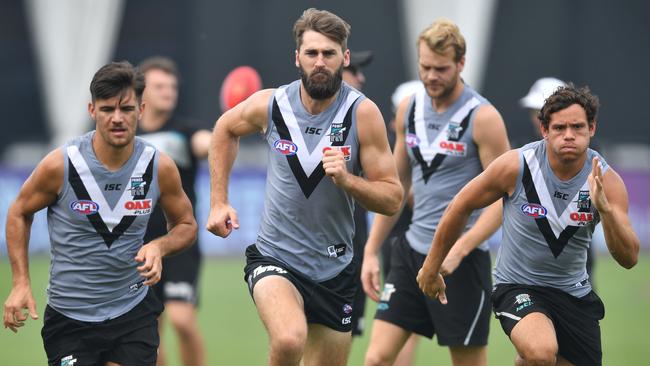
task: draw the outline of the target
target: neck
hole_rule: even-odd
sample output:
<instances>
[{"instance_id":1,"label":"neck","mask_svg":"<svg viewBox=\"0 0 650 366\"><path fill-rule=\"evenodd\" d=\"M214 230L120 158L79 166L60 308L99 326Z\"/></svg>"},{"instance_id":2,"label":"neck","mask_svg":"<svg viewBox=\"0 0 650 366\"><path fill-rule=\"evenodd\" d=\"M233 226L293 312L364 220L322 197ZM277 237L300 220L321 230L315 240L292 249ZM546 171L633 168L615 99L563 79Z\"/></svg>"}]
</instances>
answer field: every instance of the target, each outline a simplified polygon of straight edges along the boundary
<instances>
[{"instance_id":1,"label":"neck","mask_svg":"<svg viewBox=\"0 0 650 366\"><path fill-rule=\"evenodd\" d=\"M340 88L332 97L325 99L315 99L311 98L304 87L301 82L300 93L301 101L303 105L308 112L313 115L319 114L329 107L338 96L340 92Z\"/></svg>"},{"instance_id":2,"label":"neck","mask_svg":"<svg viewBox=\"0 0 650 366\"><path fill-rule=\"evenodd\" d=\"M115 147L108 144L95 132L92 141L92 145L95 155L101 164L105 166L110 171L117 171L127 162L133 153L135 144L133 140L128 144L122 147Z\"/></svg>"},{"instance_id":3,"label":"neck","mask_svg":"<svg viewBox=\"0 0 650 366\"><path fill-rule=\"evenodd\" d=\"M464 83L459 79L452 91L447 95L436 98L432 98L432 103L435 108L436 112L443 112L449 108L454 102L460 98L464 89Z\"/></svg>"},{"instance_id":4,"label":"neck","mask_svg":"<svg viewBox=\"0 0 650 366\"><path fill-rule=\"evenodd\" d=\"M586 160L587 154L585 153L576 159L563 160L558 156L554 153L547 146L546 152L549 163L549 165L555 176L561 180L565 181L569 180L577 175L583 168Z\"/></svg>"},{"instance_id":5,"label":"neck","mask_svg":"<svg viewBox=\"0 0 650 366\"><path fill-rule=\"evenodd\" d=\"M145 109L142 118L139 122L139 128L143 131L148 132L155 131L161 129L164 125L171 117L172 112L168 112L159 110L149 110Z\"/></svg>"}]
</instances>

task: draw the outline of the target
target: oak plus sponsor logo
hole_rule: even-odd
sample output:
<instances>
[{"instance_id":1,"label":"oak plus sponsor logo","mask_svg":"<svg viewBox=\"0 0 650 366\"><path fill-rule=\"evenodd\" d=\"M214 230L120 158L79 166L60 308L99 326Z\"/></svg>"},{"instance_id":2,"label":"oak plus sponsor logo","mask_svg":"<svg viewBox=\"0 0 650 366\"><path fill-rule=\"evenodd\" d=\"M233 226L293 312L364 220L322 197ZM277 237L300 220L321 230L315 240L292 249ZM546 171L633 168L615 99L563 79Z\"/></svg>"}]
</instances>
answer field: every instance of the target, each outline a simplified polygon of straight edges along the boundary
<instances>
[{"instance_id":1,"label":"oak plus sponsor logo","mask_svg":"<svg viewBox=\"0 0 650 366\"><path fill-rule=\"evenodd\" d=\"M274 142L273 146L276 150L277 151L283 155L290 156L294 155L297 153L298 149L297 145L291 141L289 140L283 139L279 139Z\"/></svg>"},{"instance_id":2,"label":"oak plus sponsor logo","mask_svg":"<svg viewBox=\"0 0 650 366\"><path fill-rule=\"evenodd\" d=\"M439 147L442 153L449 156L467 156L467 144L462 142L443 140L439 141Z\"/></svg>"},{"instance_id":3,"label":"oak plus sponsor logo","mask_svg":"<svg viewBox=\"0 0 650 366\"><path fill-rule=\"evenodd\" d=\"M79 214L84 215L88 215L92 214L97 213L99 209L99 205L95 202L90 200L78 200L71 203L70 206L71 209Z\"/></svg>"},{"instance_id":4,"label":"oak plus sponsor logo","mask_svg":"<svg viewBox=\"0 0 650 366\"><path fill-rule=\"evenodd\" d=\"M351 159L351 147L350 145L346 145L344 146L328 146L323 148L322 152L324 153L329 150L337 150L342 152L344 156L344 160L346 161L350 161Z\"/></svg>"},{"instance_id":5,"label":"oak plus sponsor logo","mask_svg":"<svg viewBox=\"0 0 650 366\"><path fill-rule=\"evenodd\" d=\"M536 219L541 218L545 218L548 212L547 209L543 206L539 204L533 203L525 203L520 208L522 213L528 216Z\"/></svg>"},{"instance_id":6,"label":"oak plus sponsor logo","mask_svg":"<svg viewBox=\"0 0 650 366\"><path fill-rule=\"evenodd\" d=\"M141 200L129 200L124 203L124 207L127 211L127 215L139 216L143 215L147 215L151 213L152 209L152 199L145 199Z\"/></svg>"},{"instance_id":7,"label":"oak plus sponsor logo","mask_svg":"<svg viewBox=\"0 0 650 366\"><path fill-rule=\"evenodd\" d=\"M585 226L589 224L594 220L594 216L592 213L576 212L572 212L569 217L576 225L581 226Z\"/></svg>"}]
</instances>

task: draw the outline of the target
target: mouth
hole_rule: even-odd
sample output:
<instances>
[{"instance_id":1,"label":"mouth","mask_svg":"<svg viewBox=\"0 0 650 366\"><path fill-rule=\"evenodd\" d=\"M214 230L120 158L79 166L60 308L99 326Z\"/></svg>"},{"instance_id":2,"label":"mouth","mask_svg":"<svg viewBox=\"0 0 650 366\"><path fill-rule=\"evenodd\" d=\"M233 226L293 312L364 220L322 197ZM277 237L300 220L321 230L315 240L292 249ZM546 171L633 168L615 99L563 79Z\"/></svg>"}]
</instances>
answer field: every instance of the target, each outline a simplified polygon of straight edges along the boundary
<instances>
[{"instance_id":1,"label":"mouth","mask_svg":"<svg viewBox=\"0 0 650 366\"><path fill-rule=\"evenodd\" d=\"M127 134L127 129L123 128L112 128L108 131L110 131L110 133L118 137L122 137Z\"/></svg>"}]
</instances>

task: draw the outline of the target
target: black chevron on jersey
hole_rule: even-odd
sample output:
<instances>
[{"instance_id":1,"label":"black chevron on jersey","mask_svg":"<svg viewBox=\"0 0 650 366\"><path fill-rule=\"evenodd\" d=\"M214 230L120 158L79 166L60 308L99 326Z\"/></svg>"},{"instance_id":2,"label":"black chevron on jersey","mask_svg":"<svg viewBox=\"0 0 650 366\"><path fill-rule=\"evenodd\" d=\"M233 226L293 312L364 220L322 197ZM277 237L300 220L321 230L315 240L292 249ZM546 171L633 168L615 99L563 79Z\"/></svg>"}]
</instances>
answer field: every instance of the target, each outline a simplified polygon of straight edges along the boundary
<instances>
[{"instance_id":1,"label":"black chevron on jersey","mask_svg":"<svg viewBox=\"0 0 650 366\"><path fill-rule=\"evenodd\" d=\"M138 216L125 215L111 232L106 225L100 214L97 212L86 216L89 221L100 236L102 237L108 248L110 248L113 242L119 238L130 226ZM72 161L68 157L68 165L69 169L68 180L78 199L83 200L93 200L87 190ZM146 183L144 186L144 194L140 195L135 195L133 199L144 199L151 185L153 174L154 157L152 157L142 177Z\"/></svg>"},{"instance_id":2,"label":"black chevron on jersey","mask_svg":"<svg viewBox=\"0 0 650 366\"><path fill-rule=\"evenodd\" d=\"M559 238L556 238L554 233L547 218L536 218L535 221L540 231L543 235L554 257L557 258L562 252L564 248L573 235L578 231L579 227L570 225L565 228L560 234ZM529 167L525 159L523 161L523 174L522 181L528 202L542 205L535 187Z\"/></svg>"},{"instance_id":3,"label":"black chevron on jersey","mask_svg":"<svg viewBox=\"0 0 650 366\"><path fill-rule=\"evenodd\" d=\"M411 148L415 158L419 163L423 172L423 178L425 183L428 183L429 178L434 174L447 156L447 155L438 153L432 160L430 165L428 164L421 154L419 146L417 145ZM467 129L467 125L469 124L470 117L476 107L469 111L466 117L462 121L460 125L462 129L460 131L458 138L449 138L448 141L459 141L463 136ZM408 129L409 133L415 134L415 102L414 102L408 116Z\"/></svg>"},{"instance_id":4,"label":"black chevron on jersey","mask_svg":"<svg viewBox=\"0 0 650 366\"><path fill-rule=\"evenodd\" d=\"M307 176L303 168L297 155L287 155L286 157L289 165L305 197L309 198L317 186L325 175L322 162L319 163L310 176ZM281 112L276 99L274 97L272 111L272 119L281 139L288 140L293 142L289 131ZM352 117L352 112L357 101L354 101L348 110L342 122L343 132L343 140L331 143L331 146L343 146L351 129Z\"/></svg>"}]
</instances>

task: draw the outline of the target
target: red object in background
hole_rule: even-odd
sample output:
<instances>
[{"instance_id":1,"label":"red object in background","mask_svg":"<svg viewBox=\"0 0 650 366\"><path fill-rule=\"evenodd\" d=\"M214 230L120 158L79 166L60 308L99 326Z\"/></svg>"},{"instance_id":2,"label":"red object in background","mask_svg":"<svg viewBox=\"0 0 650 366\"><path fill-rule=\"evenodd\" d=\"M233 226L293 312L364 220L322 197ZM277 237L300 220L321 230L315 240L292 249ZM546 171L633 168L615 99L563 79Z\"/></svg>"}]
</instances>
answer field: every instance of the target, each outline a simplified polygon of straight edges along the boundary
<instances>
[{"instance_id":1,"label":"red object in background","mask_svg":"<svg viewBox=\"0 0 650 366\"><path fill-rule=\"evenodd\" d=\"M228 73L221 86L220 95L220 105L223 112L227 111L246 99L251 95L262 88L262 82L259 73L253 68L249 66L239 66Z\"/></svg>"}]
</instances>

